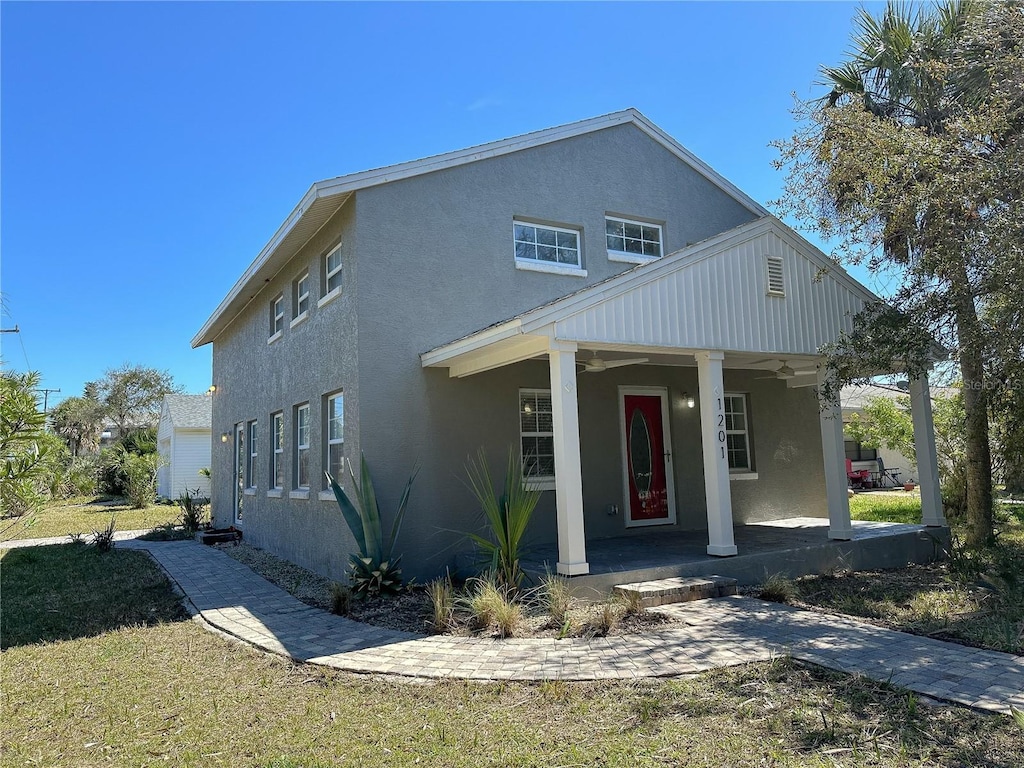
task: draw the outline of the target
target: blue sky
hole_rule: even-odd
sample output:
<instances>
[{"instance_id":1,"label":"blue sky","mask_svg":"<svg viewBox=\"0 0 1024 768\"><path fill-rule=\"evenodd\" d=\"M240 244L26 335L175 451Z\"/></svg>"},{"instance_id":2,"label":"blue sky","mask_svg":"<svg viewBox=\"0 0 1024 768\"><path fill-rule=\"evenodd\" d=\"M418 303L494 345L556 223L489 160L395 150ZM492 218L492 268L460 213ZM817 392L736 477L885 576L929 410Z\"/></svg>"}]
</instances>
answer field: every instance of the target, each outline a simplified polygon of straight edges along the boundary
<instances>
[{"instance_id":1,"label":"blue sky","mask_svg":"<svg viewBox=\"0 0 1024 768\"><path fill-rule=\"evenodd\" d=\"M767 143L793 133L792 96L819 97L818 66L841 61L857 4L843 2L590 4L236 3L1 3L0 7L0 288L4 301L3 328L19 324L22 333L0 335L4 366L40 370L52 405L124 361L168 369L188 391L201 392L210 384L210 346L192 351L190 340L310 185L317 180L443 152L634 106L754 198L765 203L779 195L782 178L769 164L776 154Z\"/></svg>"}]
</instances>

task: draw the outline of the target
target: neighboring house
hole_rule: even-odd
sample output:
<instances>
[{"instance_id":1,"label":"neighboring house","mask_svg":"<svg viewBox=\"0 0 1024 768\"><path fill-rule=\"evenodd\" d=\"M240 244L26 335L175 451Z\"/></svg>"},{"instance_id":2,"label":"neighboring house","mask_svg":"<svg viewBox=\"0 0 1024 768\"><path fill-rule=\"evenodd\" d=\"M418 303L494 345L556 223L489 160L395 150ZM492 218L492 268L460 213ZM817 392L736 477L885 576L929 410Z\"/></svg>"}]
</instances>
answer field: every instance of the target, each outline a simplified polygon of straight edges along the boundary
<instances>
[{"instance_id":1,"label":"neighboring house","mask_svg":"<svg viewBox=\"0 0 1024 768\"><path fill-rule=\"evenodd\" d=\"M211 448L212 398L206 395L166 394L163 400L157 434L158 449L162 464L158 471L158 496L174 499L184 492L199 490L200 497L210 497L210 479L200 474L200 469L209 468L211 464Z\"/></svg>"},{"instance_id":2,"label":"neighboring house","mask_svg":"<svg viewBox=\"0 0 1024 768\"><path fill-rule=\"evenodd\" d=\"M882 446L875 448L865 446L848 435L844 435L845 457L850 460L852 469L876 471L880 460L889 473L890 478L897 476L903 482L917 482L917 472L914 461L895 450ZM894 399L899 396L906 397L908 393L877 385L859 385L843 388L841 395L842 417L844 425L849 424L853 414L861 414L870 399L877 398ZM890 484L889 479L885 478L884 486ZM931 387L933 395L936 388Z\"/></svg>"},{"instance_id":3,"label":"neighboring house","mask_svg":"<svg viewBox=\"0 0 1024 768\"><path fill-rule=\"evenodd\" d=\"M425 578L443 572L468 545L458 531L479 530L479 513L465 482L465 462L482 447L497 471L510 447L523 452L532 485L544 491L529 533L532 541L558 545L557 571L571 575L588 573L587 540L670 530L706 531L709 554L735 555L733 524L811 514L829 518L832 538L851 538L839 403L820 409L816 394L818 350L851 326L853 315L875 297L832 261L637 112L625 111L426 159L315 183L193 339L193 347L213 343L214 430L227 444L214 443L212 505L217 525L239 524L249 542L338 579L352 543L323 476L366 454L384 511L391 514L413 466L421 465L399 545L407 575ZM912 383L924 457L930 416L925 378ZM943 525L936 486L925 494L925 521Z\"/></svg>"}]
</instances>

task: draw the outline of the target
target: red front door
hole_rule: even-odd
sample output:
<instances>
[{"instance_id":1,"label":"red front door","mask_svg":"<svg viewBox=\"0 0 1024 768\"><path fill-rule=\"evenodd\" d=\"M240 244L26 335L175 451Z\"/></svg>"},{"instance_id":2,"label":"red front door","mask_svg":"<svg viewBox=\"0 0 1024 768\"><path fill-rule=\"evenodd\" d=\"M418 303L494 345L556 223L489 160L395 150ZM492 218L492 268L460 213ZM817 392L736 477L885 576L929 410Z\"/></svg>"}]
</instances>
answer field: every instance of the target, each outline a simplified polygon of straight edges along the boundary
<instances>
[{"instance_id":1,"label":"red front door","mask_svg":"<svg viewBox=\"0 0 1024 768\"><path fill-rule=\"evenodd\" d=\"M641 525L673 522L667 477L668 452L665 446L665 426L663 416L664 395L658 394L637 394L623 393L625 443L625 473L628 486L629 522Z\"/></svg>"}]
</instances>

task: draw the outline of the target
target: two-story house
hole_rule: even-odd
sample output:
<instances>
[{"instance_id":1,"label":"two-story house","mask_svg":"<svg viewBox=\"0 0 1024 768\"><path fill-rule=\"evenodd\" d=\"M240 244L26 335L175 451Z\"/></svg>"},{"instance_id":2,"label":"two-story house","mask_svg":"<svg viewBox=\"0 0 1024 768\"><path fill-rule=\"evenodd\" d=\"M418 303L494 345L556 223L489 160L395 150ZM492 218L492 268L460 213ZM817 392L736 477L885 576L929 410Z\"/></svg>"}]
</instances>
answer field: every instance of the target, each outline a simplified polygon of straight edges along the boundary
<instances>
[{"instance_id":1,"label":"two-story house","mask_svg":"<svg viewBox=\"0 0 1024 768\"><path fill-rule=\"evenodd\" d=\"M218 523L242 526L247 541L336 578L341 578L352 542L323 476L366 454L384 510L391 512L414 465L421 465L400 543L407 575L425 578L443 571L468 544L458 532L478 529L478 511L465 483L465 461L482 447L498 468L511 446L522 453L531 484L544 491L530 533L535 542L557 544L557 571L570 575L588 573L587 540L684 529L706 538L708 554L726 557L736 553L733 525L798 515L829 518L831 538L851 537L842 426L838 404L818 405L819 348L850 327L853 315L876 298L828 258L633 109L421 160L315 183L195 336L193 346L213 343L213 509ZM919 454L933 468L926 381L912 384L921 430ZM937 485L921 471L926 523L942 524Z\"/></svg>"}]
</instances>

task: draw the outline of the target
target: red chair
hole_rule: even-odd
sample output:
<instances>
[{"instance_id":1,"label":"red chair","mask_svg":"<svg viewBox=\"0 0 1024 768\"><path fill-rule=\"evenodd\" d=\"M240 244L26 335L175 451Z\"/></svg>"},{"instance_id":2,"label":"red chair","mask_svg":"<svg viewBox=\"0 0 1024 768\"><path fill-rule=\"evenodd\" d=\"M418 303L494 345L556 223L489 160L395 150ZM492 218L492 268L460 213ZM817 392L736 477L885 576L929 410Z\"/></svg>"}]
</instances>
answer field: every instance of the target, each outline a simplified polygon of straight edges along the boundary
<instances>
[{"instance_id":1,"label":"red chair","mask_svg":"<svg viewBox=\"0 0 1024 768\"><path fill-rule=\"evenodd\" d=\"M853 488L864 488L866 484L870 481L871 473L869 470L853 470L852 465L852 460L848 458L845 460L846 466L846 470L849 486Z\"/></svg>"}]
</instances>

